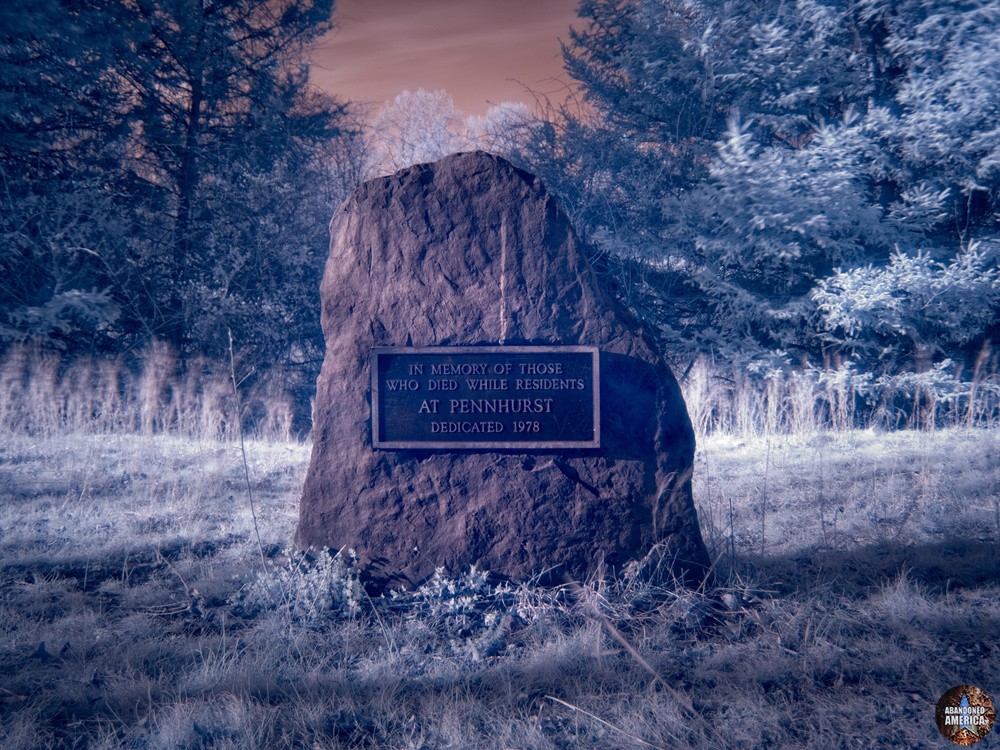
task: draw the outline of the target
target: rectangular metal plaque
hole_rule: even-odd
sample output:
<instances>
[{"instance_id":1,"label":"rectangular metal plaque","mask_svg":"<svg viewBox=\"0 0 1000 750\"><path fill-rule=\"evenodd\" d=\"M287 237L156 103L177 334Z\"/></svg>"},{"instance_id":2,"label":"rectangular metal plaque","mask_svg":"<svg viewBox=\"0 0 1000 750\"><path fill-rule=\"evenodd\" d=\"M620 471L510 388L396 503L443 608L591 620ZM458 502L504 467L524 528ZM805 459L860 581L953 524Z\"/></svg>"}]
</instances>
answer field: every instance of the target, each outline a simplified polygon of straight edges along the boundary
<instances>
[{"instance_id":1,"label":"rectangular metal plaque","mask_svg":"<svg viewBox=\"0 0 1000 750\"><path fill-rule=\"evenodd\" d=\"M373 448L383 449L491 449L600 448L599 353L595 346L499 346L495 347L378 347L371 350Z\"/></svg>"}]
</instances>

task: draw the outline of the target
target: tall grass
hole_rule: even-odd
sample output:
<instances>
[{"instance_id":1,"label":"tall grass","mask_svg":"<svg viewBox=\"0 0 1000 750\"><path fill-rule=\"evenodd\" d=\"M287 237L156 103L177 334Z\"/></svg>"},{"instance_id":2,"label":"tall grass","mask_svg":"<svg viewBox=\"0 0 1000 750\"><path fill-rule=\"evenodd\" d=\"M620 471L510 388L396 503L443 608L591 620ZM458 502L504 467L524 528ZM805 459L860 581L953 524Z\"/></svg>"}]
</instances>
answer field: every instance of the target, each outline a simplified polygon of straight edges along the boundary
<instances>
[{"instance_id":1,"label":"tall grass","mask_svg":"<svg viewBox=\"0 0 1000 750\"><path fill-rule=\"evenodd\" d=\"M700 437L715 434L758 436L874 428L889 430L1000 426L1000 365L997 354L987 347L967 374L947 363L925 372L876 377L845 366L835 369L785 369L759 374L717 367L705 358L696 360L680 381L695 433ZM0 431L49 436L71 432L87 434L168 434L201 439L236 439L240 430L228 363L199 359L181 363L165 344L154 344L133 360L86 358L69 360L28 347L12 347L0 360ZM284 372L275 368L241 392L239 415L249 438L290 440L296 429L291 382Z\"/></svg>"},{"instance_id":2,"label":"tall grass","mask_svg":"<svg viewBox=\"0 0 1000 750\"><path fill-rule=\"evenodd\" d=\"M780 434L808 434L824 431L842 432L854 429L908 429L929 430L957 427L996 428L1000 423L1000 366L997 355L986 346L968 376L948 362L921 373L905 373L877 377L843 366L836 369L786 369L759 374L721 369L704 358L695 361L680 382L694 430L699 437L714 434L757 436Z\"/></svg>"},{"instance_id":3,"label":"tall grass","mask_svg":"<svg viewBox=\"0 0 1000 750\"><path fill-rule=\"evenodd\" d=\"M77 358L70 360L29 347L12 347L0 361L0 431L48 437L68 433L97 434L168 434L206 440L237 438L240 427L228 363L219 363L200 358L181 363L166 345L153 344L132 361L121 358ZM255 380L240 396L240 417L249 435L259 439L290 440L293 436L293 403L285 374L277 369Z\"/></svg>"}]
</instances>

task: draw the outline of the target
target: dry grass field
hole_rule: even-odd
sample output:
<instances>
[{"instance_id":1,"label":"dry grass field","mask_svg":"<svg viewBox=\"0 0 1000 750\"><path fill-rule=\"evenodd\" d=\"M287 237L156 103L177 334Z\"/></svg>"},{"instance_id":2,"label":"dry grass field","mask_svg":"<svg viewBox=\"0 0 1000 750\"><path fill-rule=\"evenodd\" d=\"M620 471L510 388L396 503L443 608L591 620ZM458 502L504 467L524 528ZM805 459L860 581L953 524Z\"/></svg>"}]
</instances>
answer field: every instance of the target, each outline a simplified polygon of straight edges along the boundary
<instances>
[{"instance_id":1,"label":"dry grass field","mask_svg":"<svg viewBox=\"0 0 1000 750\"><path fill-rule=\"evenodd\" d=\"M371 600L359 586L347 551L305 559L289 551L309 446L292 442L249 442L246 454L263 550L257 547L239 444L168 436L5 433L0 442L0 744L11 750L46 748L240 748L833 748L950 746L934 727L934 704L944 689L966 682L1000 695L1000 431L951 429L934 432L817 431L793 436L702 438L696 461L696 495L704 536L717 562L712 585L701 591L654 590L636 579L598 580L556 590L498 584L475 570L452 580L440 576L417 591Z\"/></svg>"}]
</instances>

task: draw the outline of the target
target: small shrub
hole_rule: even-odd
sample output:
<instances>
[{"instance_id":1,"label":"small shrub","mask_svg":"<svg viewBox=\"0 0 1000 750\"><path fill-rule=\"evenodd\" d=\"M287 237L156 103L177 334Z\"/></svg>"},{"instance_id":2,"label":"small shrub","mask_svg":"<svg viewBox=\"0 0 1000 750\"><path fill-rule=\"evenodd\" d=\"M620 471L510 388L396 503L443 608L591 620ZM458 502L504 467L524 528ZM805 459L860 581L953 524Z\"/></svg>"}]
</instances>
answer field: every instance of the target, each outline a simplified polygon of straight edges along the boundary
<instances>
[{"instance_id":1,"label":"small shrub","mask_svg":"<svg viewBox=\"0 0 1000 750\"><path fill-rule=\"evenodd\" d=\"M308 626L319 626L328 621L356 617L360 612L360 603L363 593L359 579L355 551L348 549L332 553L327 547L319 550L293 550L285 553L283 564L270 563L267 573L258 572L230 601L236 614L247 617L254 617L265 611L278 611L287 614L292 622Z\"/></svg>"}]
</instances>

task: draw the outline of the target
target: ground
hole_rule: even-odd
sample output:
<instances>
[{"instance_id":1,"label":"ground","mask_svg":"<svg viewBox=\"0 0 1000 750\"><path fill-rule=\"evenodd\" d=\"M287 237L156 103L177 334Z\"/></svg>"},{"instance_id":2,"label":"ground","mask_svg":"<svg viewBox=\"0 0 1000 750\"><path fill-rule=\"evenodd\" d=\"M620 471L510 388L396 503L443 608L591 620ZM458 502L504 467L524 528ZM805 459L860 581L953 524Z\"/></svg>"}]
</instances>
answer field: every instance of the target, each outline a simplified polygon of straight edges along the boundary
<instances>
[{"instance_id":1,"label":"ground","mask_svg":"<svg viewBox=\"0 0 1000 750\"><path fill-rule=\"evenodd\" d=\"M703 532L716 564L712 585L698 592L655 590L635 579L592 581L559 590L495 584L479 571L431 581L419 591L372 601L359 586L347 551L303 559L289 550L309 445L254 442L247 447L252 510L239 445L159 437L74 435L41 439L6 433L0 445L0 746L14 750L34 748L580 748L947 747L934 724L934 703L952 685L972 684L1000 697L1000 432L945 429L937 432L850 432L745 438L715 435L699 442L694 486Z\"/></svg>"}]
</instances>

